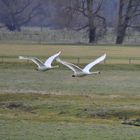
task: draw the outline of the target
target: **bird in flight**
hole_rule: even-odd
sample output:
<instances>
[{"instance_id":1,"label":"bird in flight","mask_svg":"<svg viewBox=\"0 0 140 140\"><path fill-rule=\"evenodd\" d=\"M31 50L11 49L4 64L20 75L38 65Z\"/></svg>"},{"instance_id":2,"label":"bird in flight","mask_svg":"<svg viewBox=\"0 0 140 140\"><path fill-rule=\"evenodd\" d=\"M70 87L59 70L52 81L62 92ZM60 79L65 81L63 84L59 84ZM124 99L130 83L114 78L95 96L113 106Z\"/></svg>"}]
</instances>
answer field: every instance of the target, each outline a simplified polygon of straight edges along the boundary
<instances>
[{"instance_id":1,"label":"bird in flight","mask_svg":"<svg viewBox=\"0 0 140 140\"><path fill-rule=\"evenodd\" d=\"M90 69L96 65L97 64L103 61L104 59L105 61L106 55L107 54L105 54L101 56L92 62L88 64L82 69L76 65L62 60L58 57L57 57L56 61L64 65L73 71L75 73L71 76L74 77L82 77L88 75L95 74L99 74L100 72L101 71L90 72Z\"/></svg>"},{"instance_id":2,"label":"bird in flight","mask_svg":"<svg viewBox=\"0 0 140 140\"><path fill-rule=\"evenodd\" d=\"M35 57L20 56L19 55L19 59L29 60L33 62L38 66L36 70L43 71L49 70L55 68L60 67L58 66L52 66L52 62L60 55L61 51L59 51L59 52L49 57L45 62L44 64L42 61Z\"/></svg>"}]
</instances>

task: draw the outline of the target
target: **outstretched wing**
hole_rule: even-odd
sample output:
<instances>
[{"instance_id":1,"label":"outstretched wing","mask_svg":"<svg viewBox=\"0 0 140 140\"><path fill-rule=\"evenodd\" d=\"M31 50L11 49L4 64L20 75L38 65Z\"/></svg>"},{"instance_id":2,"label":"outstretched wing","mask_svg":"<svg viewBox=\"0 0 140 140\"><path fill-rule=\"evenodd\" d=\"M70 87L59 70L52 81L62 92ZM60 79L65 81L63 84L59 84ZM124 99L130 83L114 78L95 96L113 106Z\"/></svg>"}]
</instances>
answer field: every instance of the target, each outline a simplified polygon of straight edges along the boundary
<instances>
[{"instance_id":1,"label":"outstretched wing","mask_svg":"<svg viewBox=\"0 0 140 140\"><path fill-rule=\"evenodd\" d=\"M98 58L94 61L90 63L84 67L83 71L88 72L89 72L90 69L94 66L102 61L106 58L106 54L102 55L102 56Z\"/></svg>"},{"instance_id":2,"label":"outstretched wing","mask_svg":"<svg viewBox=\"0 0 140 140\"><path fill-rule=\"evenodd\" d=\"M75 65L71 63L64 61L63 61L59 58L56 59L56 60L67 67L73 71L75 72L73 73L76 73L80 71L82 71L82 69Z\"/></svg>"},{"instance_id":3,"label":"outstretched wing","mask_svg":"<svg viewBox=\"0 0 140 140\"><path fill-rule=\"evenodd\" d=\"M33 62L39 67L44 66L44 64L37 58L33 57L29 57L19 56L19 59L29 60Z\"/></svg>"},{"instance_id":4,"label":"outstretched wing","mask_svg":"<svg viewBox=\"0 0 140 140\"><path fill-rule=\"evenodd\" d=\"M45 61L44 65L47 67L51 67L52 62L60 55L61 51L59 51L59 52L50 57Z\"/></svg>"}]
</instances>

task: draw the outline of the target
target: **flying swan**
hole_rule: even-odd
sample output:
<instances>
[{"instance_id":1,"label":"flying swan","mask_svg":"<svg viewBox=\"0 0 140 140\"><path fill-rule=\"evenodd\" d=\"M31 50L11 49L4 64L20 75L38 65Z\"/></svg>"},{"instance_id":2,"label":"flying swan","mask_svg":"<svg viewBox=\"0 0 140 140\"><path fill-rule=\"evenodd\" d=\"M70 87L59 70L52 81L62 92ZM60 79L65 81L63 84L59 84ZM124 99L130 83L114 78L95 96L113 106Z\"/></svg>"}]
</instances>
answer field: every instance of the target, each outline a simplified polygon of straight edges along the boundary
<instances>
[{"instance_id":1,"label":"flying swan","mask_svg":"<svg viewBox=\"0 0 140 140\"><path fill-rule=\"evenodd\" d=\"M53 68L57 68L59 66L53 66L51 65L54 60L60 55L61 51L59 51L59 52L49 57L45 62L46 63L44 63L37 58L35 57L29 57L23 56L19 56L19 59L30 60L36 64L38 66L36 70L43 71L45 71Z\"/></svg>"},{"instance_id":2,"label":"flying swan","mask_svg":"<svg viewBox=\"0 0 140 140\"><path fill-rule=\"evenodd\" d=\"M59 62L67 67L73 71L75 73L71 76L74 77L80 77L93 74L99 74L100 72L101 71L91 72L90 73L90 69L94 66L102 61L106 58L106 54L103 55L95 60L95 61L92 62L87 65L82 69L78 67L78 66L68 62L62 61L59 57L56 59L58 63Z\"/></svg>"}]
</instances>

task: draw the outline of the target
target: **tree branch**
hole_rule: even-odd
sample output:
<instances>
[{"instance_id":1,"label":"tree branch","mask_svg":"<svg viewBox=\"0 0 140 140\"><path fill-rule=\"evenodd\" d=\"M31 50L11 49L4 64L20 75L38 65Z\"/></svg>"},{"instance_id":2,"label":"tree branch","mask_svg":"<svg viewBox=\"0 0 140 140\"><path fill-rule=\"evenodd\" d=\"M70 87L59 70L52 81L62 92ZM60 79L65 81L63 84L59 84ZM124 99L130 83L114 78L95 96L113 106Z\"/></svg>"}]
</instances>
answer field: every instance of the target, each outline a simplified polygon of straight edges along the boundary
<instances>
[{"instance_id":1,"label":"tree branch","mask_svg":"<svg viewBox=\"0 0 140 140\"><path fill-rule=\"evenodd\" d=\"M78 31L79 31L88 27L90 25L86 25L79 28L75 29L72 29Z\"/></svg>"},{"instance_id":2,"label":"tree branch","mask_svg":"<svg viewBox=\"0 0 140 140\"><path fill-rule=\"evenodd\" d=\"M99 18L102 19L103 23L106 23L106 19L103 17L99 15L95 15Z\"/></svg>"},{"instance_id":3,"label":"tree branch","mask_svg":"<svg viewBox=\"0 0 140 140\"><path fill-rule=\"evenodd\" d=\"M33 8L32 9L27 18L28 19L26 19L19 24L22 25L23 25L29 22L32 18L36 16L37 13L35 13L33 12L37 10L36 9L40 7L40 3Z\"/></svg>"},{"instance_id":4,"label":"tree branch","mask_svg":"<svg viewBox=\"0 0 140 140\"><path fill-rule=\"evenodd\" d=\"M102 5L103 1L104 0L101 0L99 4L98 5L97 9L96 10L93 14L96 15L100 9Z\"/></svg>"},{"instance_id":5,"label":"tree branch","mask_svg":"<svg viewBox=\"0 0 140 140\"><path fill-rule=\"evenodd\" d=\"M84 5L81 6L83 7L74 7L76 8L68 7L64 8L66 9L76 11L83 14L86 18L87 16L87 15L85 11L86 9L85 10Z\"/></svg>"},{"instance_id":6,"label":"tree branch","mask_svg":"<svg viewBox=\"0 0 140 140\"><path fill-rule=\"evenodd\" d=\"M6 0L1 0L4 4L5 5L8 7L9 7L9 2Z\"/></svg>"},{"instance_id":7,"label":"tree branch","mask_svg":"<svg viewBox=\"0 0 140 140\"><path fill-rule=\"evenodd\" d=\"M128 25L128 27L133 28L139 28L140 30L140 26L134 25Z\"/></svg>"},{"instance_id":8,"label":"tree branch","mask_svg":"<svg viewBox=\"0 0 140 140\"><path fill-rule=\"evenodd\" d=\"M33 1L29 0L28 1L20 10L15 12L14 14L17 15L23 12Z\"/></svg>"}]
</instances>

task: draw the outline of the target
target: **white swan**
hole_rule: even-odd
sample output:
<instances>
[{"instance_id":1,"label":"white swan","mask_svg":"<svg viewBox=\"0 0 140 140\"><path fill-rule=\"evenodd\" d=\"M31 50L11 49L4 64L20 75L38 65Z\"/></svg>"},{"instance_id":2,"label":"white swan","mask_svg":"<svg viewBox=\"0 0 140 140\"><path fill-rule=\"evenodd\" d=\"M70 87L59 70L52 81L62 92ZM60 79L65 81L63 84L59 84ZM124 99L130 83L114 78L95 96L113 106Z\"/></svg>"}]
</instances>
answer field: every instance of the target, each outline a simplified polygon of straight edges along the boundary
<instances>
[{"instance_id":1,"label":"white swan","mask_svg":"<svg viewBox=\"0 0 140 140\"><path fill-rule=\"evenodd\" d=\"M106 54L103 55L95 60L95 61L92 62L87 65L82 69L75 65L71 63L63 61L58 57L56 60L62 64L66 66L74 72L75 73L71 76L74 77L80 77L93 74L99 74L100 72L101 71L91 72L89 71L92 67L104 60L106 58Z\"/></svg>"},{"instance_id":2,"label":"white swan","mask_svg":"<svg viewBox=\"0 0 140 140\"><path fill-rule=\"evenodd\" d=\"M31 57L19 56L19 59L31 60L32 61L38 66L36 70L43 71L44 71L54 68L59 67L57 66L53 66L51 65L54 60L60 55L61 51L57 52L59 53L54 54L54 55L49 57L45 62L46 63L41 62L38 58L34 57Z\"/></svg>"}]
</instances>

